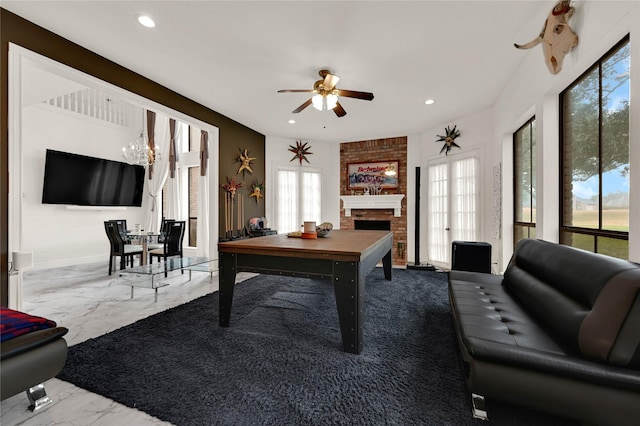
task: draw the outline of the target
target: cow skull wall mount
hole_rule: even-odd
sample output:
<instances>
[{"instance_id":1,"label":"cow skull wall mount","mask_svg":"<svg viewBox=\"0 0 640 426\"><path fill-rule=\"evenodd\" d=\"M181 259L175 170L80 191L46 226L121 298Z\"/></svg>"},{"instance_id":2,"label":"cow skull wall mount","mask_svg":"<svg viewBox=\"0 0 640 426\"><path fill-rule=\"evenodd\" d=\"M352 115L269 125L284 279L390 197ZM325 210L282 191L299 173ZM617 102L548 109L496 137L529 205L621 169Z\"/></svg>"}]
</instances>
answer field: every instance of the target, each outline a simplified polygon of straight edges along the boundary
<instances>
[{"instance_id":1,"label":"cow skull wall mount","mask_svg":"<svg viewBox=\"0 0 640 426\"><path fill-rule=\"evenodd\" d=\"M578 36L567 23L568 19L573 15L575 9L571 5L571 1L562 0L558 1L547 17L543 28L541 32L535 39L528 43L521 45L514 43L515 47L521 49L528 49L542 43L546 64L552 74L557 74L561 70L564 57L570 50L578 44Z\"/></svg>"}]
</instances>

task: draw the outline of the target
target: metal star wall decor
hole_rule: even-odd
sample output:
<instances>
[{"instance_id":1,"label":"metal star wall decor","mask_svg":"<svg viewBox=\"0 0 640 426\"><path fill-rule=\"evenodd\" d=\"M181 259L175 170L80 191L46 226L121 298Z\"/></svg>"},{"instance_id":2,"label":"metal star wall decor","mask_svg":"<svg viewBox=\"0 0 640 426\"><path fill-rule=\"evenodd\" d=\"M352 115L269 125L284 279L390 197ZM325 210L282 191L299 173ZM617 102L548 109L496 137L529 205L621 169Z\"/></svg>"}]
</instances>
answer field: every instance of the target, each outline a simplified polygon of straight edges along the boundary
<instances>
[{"instance_id":1,"label":"metal star wall decor","mask_svg":"<svg viewBox=\"0 0 640 426\"><path fill-rule=\"evenodd\" d=\"M255 197L257 203L259 202L260 198L264 198L265 197L261 194L264 190L264 182L260 184L258 180L256 180L252 187L253 192L250 195L250 197Z\"/></svg>"},{"instance_id":2,"label":"metal star wall decor","mask_svg":"<svg viewBox=\"0 0 640 426\"><path fill-rule=\"evenodd\" d=\"M441 155L444 151L446 156L453 146L462 149L459 145L455 143L455 139L459 137L462 133L454 126L452 130L448 125L445 129L445 136L437 135L439 139L436 140L436 143L441 142L445 142L440 152Z\"/></svg>"},{"instance_id":3,"label":"metal star wall decor","mask_svg":"<svg viewBox=\"0 0 640 426\"><path fill-rule=\"evenodd\" d=\"M236 174L243 172L243 177L246 172L253 173L252 167L252 161L256 159L256 157L250 157L247 149L246 148L243 150L239 148L240 154L235 161L241 164Z\"/></svg>"},{"instance_id":4,"label":"metal star wall decor","mask_svg":"<svg viewBox=\"0 0 640 426\"><path fill-rule=\"evenodd\" d=\"M295 147L290 145L289 151L295 153L294 157L291 158L290 162L295 160L297 158L301 166L302 160L304 160L310 164L310 163L306 156L314 153L308 151L312 147L310 146L307 147L308 142L303 143L298 140Z\"/></svg>"}]
</instances>

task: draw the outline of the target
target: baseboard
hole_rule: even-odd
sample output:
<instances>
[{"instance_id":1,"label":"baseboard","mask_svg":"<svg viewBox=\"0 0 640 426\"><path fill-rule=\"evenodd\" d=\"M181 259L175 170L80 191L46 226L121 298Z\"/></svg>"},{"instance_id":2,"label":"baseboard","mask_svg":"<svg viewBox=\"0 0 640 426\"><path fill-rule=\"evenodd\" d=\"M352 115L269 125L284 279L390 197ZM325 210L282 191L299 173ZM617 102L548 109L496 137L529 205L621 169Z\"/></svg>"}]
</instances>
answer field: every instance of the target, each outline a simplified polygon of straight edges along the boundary
<instances>
[{"instance_id":1,"label":"baseboard","mask_svg":"<svg viewBox=\"0 0 640 426\"><path fill-rule=\"evenodd\" d=\"M108 269L108 256L106 259L104 255L97 255L99 256L76 257L72 258L58 259L53 261L43 262L34 262L33 270L39 270L62 267L82 265L83 264L97 263L101 262L106 264L106 269Z\"/></svg>"}]
</instances>

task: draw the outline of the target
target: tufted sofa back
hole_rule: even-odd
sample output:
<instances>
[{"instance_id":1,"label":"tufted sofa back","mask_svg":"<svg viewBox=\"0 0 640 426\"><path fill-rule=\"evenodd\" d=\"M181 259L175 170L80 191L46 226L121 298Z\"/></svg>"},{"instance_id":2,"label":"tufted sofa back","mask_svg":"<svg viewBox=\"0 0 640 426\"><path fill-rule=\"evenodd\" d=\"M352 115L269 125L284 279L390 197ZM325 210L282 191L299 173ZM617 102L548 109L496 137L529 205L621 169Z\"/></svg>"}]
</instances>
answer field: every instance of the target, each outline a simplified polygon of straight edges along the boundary
<instances>
[{"instance_id":1,"label":"tufted sofa back","mask_svg":"<svg viewBox=\"0 0 640 426\"><path fill-rule=\"evenodd\" d=\"M640 369L640 266L630 262L540 240L525 239L519 242L504 275L503 285L510 294L547 329L557 342L570 351L592 360L615 365Z\"/></svg>"}]
</instances>

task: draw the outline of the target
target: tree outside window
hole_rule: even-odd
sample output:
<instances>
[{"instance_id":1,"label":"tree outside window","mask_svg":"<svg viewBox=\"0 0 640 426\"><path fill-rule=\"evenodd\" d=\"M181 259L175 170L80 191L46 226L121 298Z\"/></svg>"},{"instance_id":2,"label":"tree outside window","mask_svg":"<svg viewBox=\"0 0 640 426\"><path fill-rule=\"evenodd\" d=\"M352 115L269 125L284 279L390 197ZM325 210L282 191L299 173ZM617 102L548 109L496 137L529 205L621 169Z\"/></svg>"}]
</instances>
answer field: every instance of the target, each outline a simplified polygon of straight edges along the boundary
<instances>
[{"instance_id":1,"label":"tree outside window","mask_svg":"<svg viewBox=\"0 0 640 426\"><path fill-rule=\"evenodd\" d=\"M532 118L513 134L514 155L514 246L520 240L526 238L536 238L536 158L535 151L536 145L535 118Z\"/></svg>"},{"instance_id":2,"label":"tree outside window","mask_svg":"<svg viewBox=\"0 0 640 426\"><path fill-rule=\"evenodd\" d=\"M629 151L630 47L628 35L561 94L561 162L562 166L561 181L562 202L561 209L561 243L591 251L628 259L629 203L629 176L630 170Z\"/></svg>"}]
</instances>

